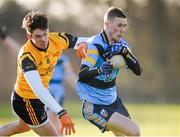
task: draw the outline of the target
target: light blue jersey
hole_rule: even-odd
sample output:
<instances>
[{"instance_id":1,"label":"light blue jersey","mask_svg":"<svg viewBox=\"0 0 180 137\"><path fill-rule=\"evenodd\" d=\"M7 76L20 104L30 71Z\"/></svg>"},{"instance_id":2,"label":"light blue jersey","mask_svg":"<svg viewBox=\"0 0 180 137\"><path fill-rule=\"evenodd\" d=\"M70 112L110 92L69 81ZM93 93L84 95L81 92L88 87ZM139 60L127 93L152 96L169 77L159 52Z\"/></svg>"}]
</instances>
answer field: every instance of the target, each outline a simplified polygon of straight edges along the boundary
<instances>
[{"instance_id":1,"label":"light blue jersey","mask_svg":"<svg viewBox=\"0 0 180 137\"><path fill-rule=\"evenodd\" d=\"M92 103L97 104L108 105L112 103L116 100L117 96L117 93L115 83L116 78L119 72L119 69L115 69L115 67L110 75L102 74L97 76L92 79L90 79L85 82L79 81L77 84L77 92L80 97L81 100L85 100ZM105 61L101 55L97 47L97 45L102 47L103 48L101 49L105 51L109 45L107 37L104 31L103 32L88 39L88 48L87 52L88 56L86 58L82 60L81 65L86 65L90 68L98 67ZM124 46L128 46L128 44L124 39L120 39L119 43L120 41L121 43L122 41Z\"/></svg>"},{"instance_id":2,"label":"light blue jersey","mask_svg":"<svg viewBox=\"0 0 180 137\"><path fill-rule=\"evenodd\" d=\"M56 66L55 66L53 74L49 84L49 89L51 94L55 99L56 101L62 105L64 98L64 88L63 84L64 78L64 70L63 63L69 60L67 55L63 54L62 54L58 60Z\"/></svg>"}]
</instances>

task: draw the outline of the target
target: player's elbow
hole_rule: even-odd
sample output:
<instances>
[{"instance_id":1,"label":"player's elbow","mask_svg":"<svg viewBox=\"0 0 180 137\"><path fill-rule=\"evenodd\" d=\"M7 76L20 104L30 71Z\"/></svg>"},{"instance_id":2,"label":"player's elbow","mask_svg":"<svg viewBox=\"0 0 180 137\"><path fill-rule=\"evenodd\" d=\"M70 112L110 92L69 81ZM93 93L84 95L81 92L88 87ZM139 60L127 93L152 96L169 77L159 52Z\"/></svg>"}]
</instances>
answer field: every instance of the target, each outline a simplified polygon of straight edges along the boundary
<instances>
[{"instance_id":1,"label":"player's elbow","mask_svg":"<svg viewBox=\"0 0 180 137\"><path fill-rule=\"evenodd\" d=\"M140 76L142 73L143 72L141 67L139 65L135 67L133 71L137 76Z\"/></svg>"},{"instance_id":2,"label":"player's elbow","mask_svg":"<svg viewBox=\"0 0 180 137\"><path fill-rule=\"evenodd\" d=\"M84 74L80 72L79 75L79 80L84 80L86 78Z\"/></svg>"},{"instance_id":3,"label":"player's elbow","mask_svg":"<svg viewBox=\"0 0 180 137\"><path fill-rule=\"evenodd\" d=\"M141 74L141 72L139 71L135 71L137 72L133 72L138 76L142 75Z\"/></svg>"},{"instance_id":4,"label":"player's elbow","mask_svg":"<svg viewBox=\"0 0 180 137\"><path fill-rule=\"evenodd\" d=\"M132 70L133 71L135 75L140 76L142 72L140 66L138 65L136 66L134 66Z\"/></svg>"},{"instance_id":5,"label":"player's elbow","mask_svg":"<svg viewBox=\"0 0 180 137\"><path fill-rule=\"evenodd\" d=\"M139 63L135 63L129 62L131 63L127 63L129 69L131 69L131 70L135 75L140 76L141 74L141 69Z\"/></svg>"}]
</instances>

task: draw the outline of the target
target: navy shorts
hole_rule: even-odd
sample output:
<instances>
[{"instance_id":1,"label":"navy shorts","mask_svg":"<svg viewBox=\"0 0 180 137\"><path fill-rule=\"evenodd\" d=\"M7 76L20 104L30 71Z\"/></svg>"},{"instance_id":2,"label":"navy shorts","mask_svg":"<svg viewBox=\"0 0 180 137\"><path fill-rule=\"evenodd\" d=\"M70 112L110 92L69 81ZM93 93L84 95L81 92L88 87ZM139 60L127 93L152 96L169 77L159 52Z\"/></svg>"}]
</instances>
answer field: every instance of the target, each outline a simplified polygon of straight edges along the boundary
<instances>
[{"instance_id":1,"label":"navy shorts","mask_svg":"<svg viewBox=\"0 0 180 137\"><path fill-rule=\"evenodd\" d=\"M45 110L44 104L38 99L26 99L21 97L15 92L13 92L12 95L11 101L14 112L27 124L31 127L38 127L43 125L48 122L48 119L47 114Z\"/></svg>"},{"instance_id":2,"label":"navy shorts","mask_svg":"<svg viewBox=\"0 0 180 137\"><path fill-rule=\"evenodd\" d=\"M117 112L125 116L130 118L130 116L126 108L123 104L120 98L117 98L115 102L109 105L100 105L89 103L91 102L84 101L83 104L82 112L85 119L86 119L96 126L103 132L107 131L106 130L106 125L108 121L114 112Z\"/></svg>"}]
</instances>

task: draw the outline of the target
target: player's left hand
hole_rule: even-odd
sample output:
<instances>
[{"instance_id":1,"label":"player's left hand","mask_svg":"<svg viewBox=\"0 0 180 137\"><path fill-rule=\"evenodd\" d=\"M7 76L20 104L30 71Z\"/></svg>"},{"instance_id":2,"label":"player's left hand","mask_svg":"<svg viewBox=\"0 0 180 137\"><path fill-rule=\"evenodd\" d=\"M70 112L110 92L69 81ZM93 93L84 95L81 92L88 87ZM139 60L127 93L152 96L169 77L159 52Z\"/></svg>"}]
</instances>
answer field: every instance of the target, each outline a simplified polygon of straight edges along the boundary
<instances>
[{"instance_id":1,"label":"player's left hand","mask_svg":"<svg viewBox=\"0 0 180 137\"><path fill-rule=\"evenodd\" d=\"M72 121L70 116L66 113L67 114L62 115L60 118L61 123L62 125L61 134L63 134L64 133L64 129L65 131L65 135L72 135L70 134L75 133L74 123Z\"/></svg>"},{"instance_id":2,"label":"player's left hand","mask_svg":"<svg viewBox=\"0 0 180 137\"><path fill-rule=\"evenodd\" d=\"M101 64L102 65L98 67L100 74L111 74L113 69L113 66L109 63L111 62L104 62Z\"/></svg>"},{"instance_id":3,"label":"player's left hand","mask_svg":"<svg viewBox=\"0 0 180 137\"><path fill-rule=\"evenodd\" d=\"M77 46L76 55L79 56L77 57L81 59L86 57L87 55L87 43L83 42L84 43L81 43Z\"/></svg>"}]
</instances>

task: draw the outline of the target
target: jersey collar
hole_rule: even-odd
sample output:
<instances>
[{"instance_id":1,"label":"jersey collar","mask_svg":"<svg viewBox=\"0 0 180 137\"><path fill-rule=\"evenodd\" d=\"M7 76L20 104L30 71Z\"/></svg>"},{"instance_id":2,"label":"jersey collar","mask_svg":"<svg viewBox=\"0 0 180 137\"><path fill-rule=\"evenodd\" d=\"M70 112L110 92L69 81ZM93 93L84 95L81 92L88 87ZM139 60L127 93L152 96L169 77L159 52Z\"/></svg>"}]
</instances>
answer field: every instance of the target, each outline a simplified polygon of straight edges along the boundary
<instances>
[{"instance_id":1,"label":"jersey collar","mask_svg":"<svg viewBox=\"0 0 180 137\"><path fill-rule=\"evenodd\" d=\"M38 47L35 46L31 40L30 41L31 43L37 50L46 52L49 46L49 42L48 41L48 45L46 49L42 49Z\"/></svg>"},{"instance_id":2,"label":"jersey collar","mask_svg":"<svg viewBox=\"0 0 180 137\"><path fill-rule=\"evenodd\" d=\"M109 41L107 36L104 30L101 32L101 36L103 40L103 41L109 45Z\"/></svg>"}]
</instances>

